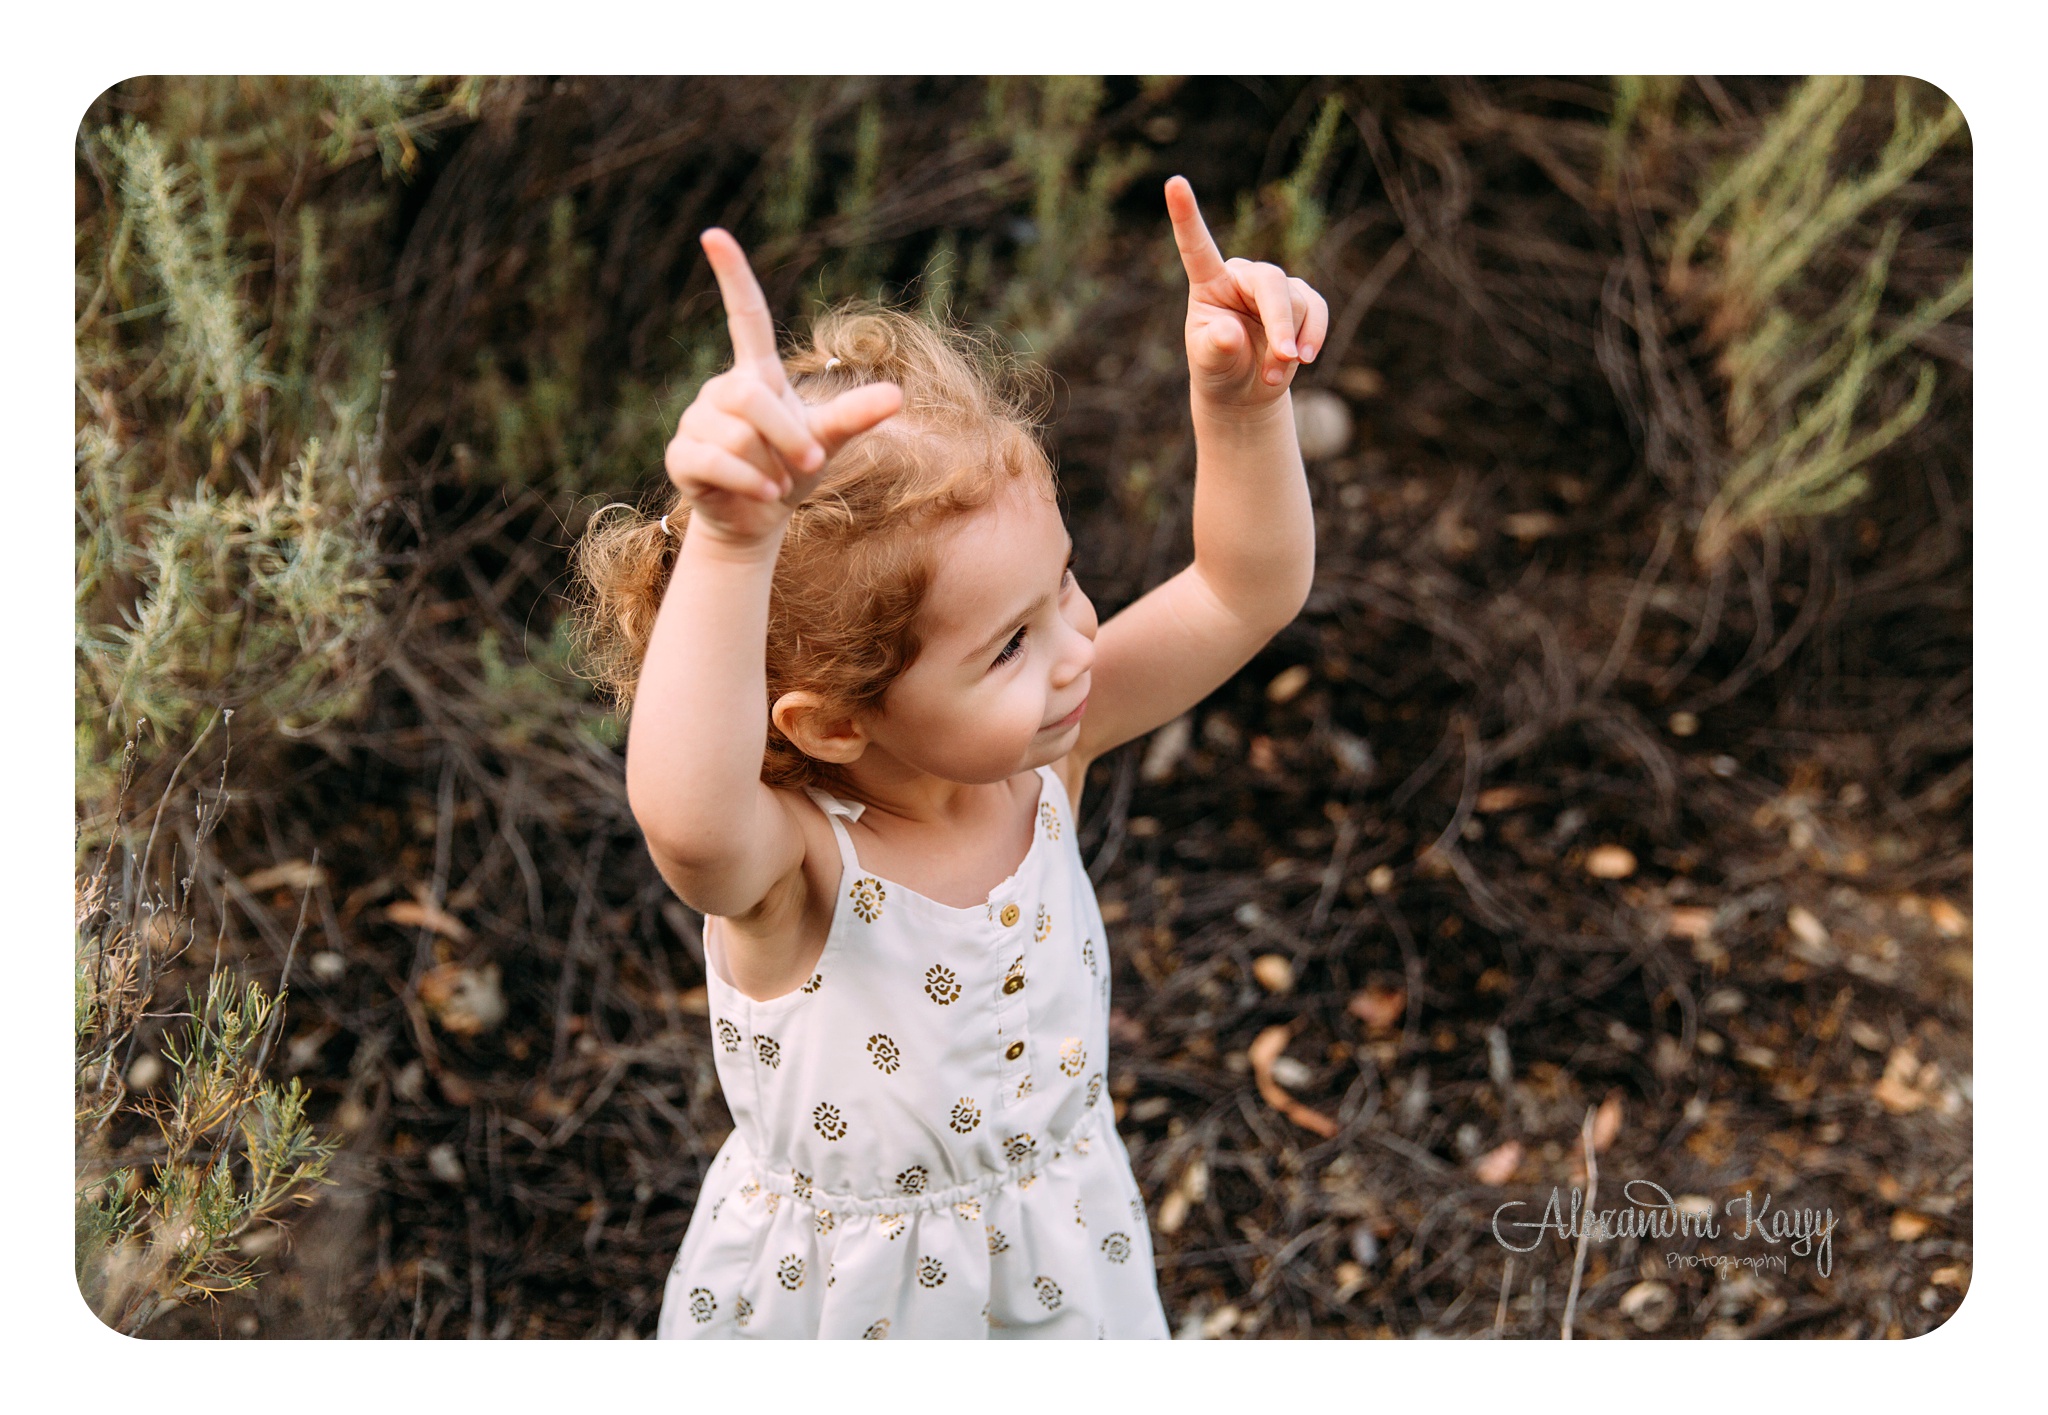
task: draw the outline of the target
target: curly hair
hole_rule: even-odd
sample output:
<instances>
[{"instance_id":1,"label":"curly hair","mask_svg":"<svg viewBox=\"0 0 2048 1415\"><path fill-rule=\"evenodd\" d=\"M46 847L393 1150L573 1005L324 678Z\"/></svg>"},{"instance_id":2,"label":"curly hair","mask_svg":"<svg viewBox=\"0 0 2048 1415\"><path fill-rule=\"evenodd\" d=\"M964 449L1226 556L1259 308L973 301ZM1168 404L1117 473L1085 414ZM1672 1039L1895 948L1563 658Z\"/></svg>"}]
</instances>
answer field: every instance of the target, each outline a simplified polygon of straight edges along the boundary
<instances>
[{"instance_id":1,"label":"curly hair","mask_svg":"<svg viewBox=\"0 0 2048 1415\"><path fill-rule=\"evenodd\" d=\"M765 646L767 704L798 689L816 693L830 710L852 714L877 709L892 682L914 662L922 646L916 624L935 571L934 533L947 523L989 503L1002 488L1015 484L1055 500L1055 471L1037 436L1050 397L1043 371L999 352L990 339L873 303L840 304L815 320L807 345L784 354L784 371L801 400L818 404L860 384L887 380L901 386L904 402L899 414L842 446L809 496L792 512L772 577ZM608 507L594 517L574 551L576 632L585 671L624 709L632 704L638 673L689 516L687 501L666 486L641 509ZM833 766L806 756L774 726L771 715L760 778L772 787L835 786L842 780Z\"/></svg>"}]
</instances>

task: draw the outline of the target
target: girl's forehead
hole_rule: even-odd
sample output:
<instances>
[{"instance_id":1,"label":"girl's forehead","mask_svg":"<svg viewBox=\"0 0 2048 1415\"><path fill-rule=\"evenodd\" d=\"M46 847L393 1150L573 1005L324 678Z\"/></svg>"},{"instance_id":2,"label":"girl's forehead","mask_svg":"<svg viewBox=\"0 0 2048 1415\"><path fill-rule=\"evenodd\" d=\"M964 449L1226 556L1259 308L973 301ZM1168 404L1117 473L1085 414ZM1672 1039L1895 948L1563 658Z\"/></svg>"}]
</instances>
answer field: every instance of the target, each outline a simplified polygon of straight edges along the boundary
<instances>
[{"instance_id":1,"label":"girl's forehead","mask_svg":"<svg viewBox=\"0 0 2048 1415\"><path fill-rule=\"evenodd\" d=\"M936 570L926 607L931 629L939 634L986 635L994 626L992 621L1020 610L1053 583L1064 564L1069 539L1056 503L1031 492L1012 489L949 526L938 552Z\"/></svg>"}]
</instances>

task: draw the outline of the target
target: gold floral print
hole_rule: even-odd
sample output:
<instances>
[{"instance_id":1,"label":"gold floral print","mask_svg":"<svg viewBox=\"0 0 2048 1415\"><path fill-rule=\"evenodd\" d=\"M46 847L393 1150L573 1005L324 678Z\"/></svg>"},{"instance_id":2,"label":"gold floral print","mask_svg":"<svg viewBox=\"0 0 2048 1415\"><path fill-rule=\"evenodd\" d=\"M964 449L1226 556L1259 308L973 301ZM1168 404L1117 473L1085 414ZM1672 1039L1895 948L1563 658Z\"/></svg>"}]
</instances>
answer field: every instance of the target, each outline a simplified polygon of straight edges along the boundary
<instances>
[{"instance_id":1,"label":"gold floral print","mask_svg":"<svg viewBox=\"0 0 2048 1415\"><path fill-rule=\"evenodd\" d=\"M809 1201L812 1195L813 1178L801 1171L792 1169L792 1190L800 1200Z\"/></svg>"},{"instance_id":2,"label":"gold floral print","mask_svg":"<svg viewBox=\"0 0 2048 1415\"><path fill-rule=\"evenodd\" d=\"M882 882L872 877L862 877L851 887L850 894L856 914L865 922L872 924L880 917L886 893Z\"/></svg>"},{"instance_id":3,"label":"gold floral print","mask_svg":"<svg viewBox=\"0 0 2048 1415\"><path fill-rule=\"evenodd\" d=\"M813 1124L822 1137L829 1141L838 1141L846 1135L848 1126L835 1105L821 1101L813 1110Z\"/></svg>"},{"instance_id":4,"label":"gold floral print","mask_svg":"<svg viewBox=\"0 0 2048 1415\"><path fill-rule=\"evenodd\" d=\"M833 1213L828 1209L819 1209L816 1214L815 1223L815 1230L820 1236L831 1232L835 1225L835 1219Z\"/></svg>"},{"instance_id":5,"label":"gold floral print","mask_svg":"<svg viewBox=\"0 0 2048 1415\"><path fill-rule=\"evenodd\" d=\"M982 1118L979 1106L970 1098L963 1097L958 1100L952 1109L950 1119L951 1128L958 1133L965 1134L972 1132L979 1124Z\"/></svg>"},{"instance_id":6,"label":"gold floral print","mask_svg":"<svg viewBox=\"0 0 2048 1415\"><path fill-rule=\"evenodd\" d=\"M1034 931L1034 939L1042 944L1051 932L1051 916L1042 902L1037 909Z\"/></svg>"},{"instance_id":7,"label":"gold floral print","mask_svg":"<svg viewBox=\"0 0 2048 1415\"><path fill-rule=\"evenodd\" d=\"M1120 1264L1127 1260L1131 1252L1131 1243L1127 1234L1119 1231L1110 1234L1101 1243L1101 1250L1109 1261Z\"/></svg>"},{"instance_id":8,"label":"gold floral print","mask_svg":"<svg viewBox=\"0 0 2048 1415\"><path fill-rule=\"evenodd\" d=\"M1032 1094L1034 1087L1032 1077L1027 1073L1018 1083L1014 1091L1014 1097L1018 1099L1024 1098Z\"/></svg>"},{"instance_id":9,"label":"gold floral print","mask_svg":"<svg viewBox=\"0 0 2048 1415\"><path fill-rule=\"evenodd\" d=\"M726 1199L723 1195L720 1199L715 1202L711 1211L711 1218L715 1222Z\"/></svg>"},{"instance_id":10,"label":"gold floral print","mask_svg":"<svg viewBox=\"0 0 2048 1415\"><path fill-rule=\"evenodd\" d=\"M1060 1051L1060 1070L1068 1076L1078 1076L1086 1063L1086 1052L1081 1040L1076 1037L1068 1037L1062 1044Z\"/></svg>"},{"instance_id":11,"label":"gold floral print","mask_svg":"<svg viewBox=\"0 0 2048 1415\"><path fill-rule=\"evenodd\" d=\"M1006 1236L991 1224L986 1224L988 1252L992 1255L1002 1253L1008 1250L1009 1245Z\"/></svg>"},{"instance_id":12,"label":"gold floral print","mask_svg":"<svg viewBox=\"0 0 2048 1415\"><path fill-rule=\"evenodd\" d=\"M718 1041L722 1049L728 1053L736 1054L740 1047L741 1035L737 1027L727 1019L720 1018L715 1021L715 1029Z\"/></svg>"},{"instance_id":13,"label":"gold floral print","mask_svg":"<svg viewBox=\"0 0 2048 1415\"><path fill-rule=\"evenodd\" d=\"M896 1183L902 1192L909 1195L915 1195L924 1192L928 1181L928 1170L923 1165L911 1165L896 1176Z\"/></svg>"},{"instance_id":14,"label":"gold floral print","mask_svg":"<svg viewBox=\"0 0 2048 1415\"><path fill-rule=\"evenodd\" d=\"M941 1005L947 1005L957 1000L962 992L955 974L943 965L933 965L927 972L924 979L924 990L931 1000Z\"/></svg>"},{"instance_id":15,"label":"gold floral print","mask_svg":"<svg viewBox=\"0 0 2048 1415\"><path fill-rule=\"evenodd\" d=\"M878 1320L869 1326L862 1335L864 1339L873 1340L886 1339L890 1329L890 1320L885 1317Z\"/></svg>"},{"instance_id":16,"label":"gold floral print","mask_svg":"<svg viewBox=\"0 0 2048 1415\"><path fill-rule=\"evenodd\" d=\"M1040 1275L1034 1279L1033 1286L1041 1303L1049 1310L1056 1310L1061 1304L1063 1294L1059 1286L1054 1280L1047 1276Z\"/></svg>"},{"instance_id":17,"label":"gold floral print","mask_svg":"<svg viewBox=\"0 0 2048 1415\"><path fill-rule=\"evenodd\" d=\"M771 1216L778 1212L781 1195L774 1191L769 1191L764 1196L765 1212Z\"/></svg>"},{"instance_id":18,"label":"gold floral print","mask_svg":"<svg viewBox=\"0 0 2048 1415\"><path fill-rule=\"evenodd\" d=\"M1034 1186L1039 1177L1035 1172L1024 1176L1016 1182L1019 1190L1028 1190Z\"/></svg>"},{"instance_id":19,"label":"gold floral print","mask_svg":"<svg viewBox=\"0 0 2048 1415\"><path fill-rule=\"evenodd\" d=\"M1019 954L1006 969L1003 984L1003 990L1006 995L1013 994L1021 989L1025 985L1023 956Z\"/></svg>"},{"instance_id":20,"label":"gold floral print","mask_svg":"<svg viewBox=\"0 0 2048 1415\"><path fill-rule=\"evenodd\" d=\"M1083 1212L1081 1200L1077 1197L1074 1202L1074 1214L1076 1225L1084 1228L1087 1226Z\"/></svg>"},{"instance_id":21,"label":"gold floral print","mask_svg":"<svg viewBox=\"0 0 2048 1415\"><path fill-rule=\"evenodd\" d=\"M1057 840L1060 834L1060 823L1058 813L1050 802L1041 802L1039 814L1041 824L1048 839Z\"/></svg>"},{"instance_id":22,"label":"gold floral print","mask_svg":"<svg viewBox=\"0 0 2048 1415\"><path fill-rule=\"evenodd\" d=\"M807 994L815 994L822 986L822 975L814 973L808 981L802 985L800 990Z\"/></svg>"},{"instance_id":23,"label":"gold floral print","mask_svg":"<svg viewBox=\"0 0 2048 1415\"><path fill-rule=\"evenodd\" d=\"M866 1048L872 1063L885 1074L892 1074L899 1069L901 1058L899 1046L886 1034L874 1034L869 1037Z\"/></svg>"},{"instance_id":24,"label":"gold floral print","mask_svg":"<svg viewBox=\"0 0 2048 1415\"><path fill-rule=\"evenodd\" d=\"M690 1290L688 1309L694 1320L700 1324L709 1322L715 1313L717 1305L715 1298L709 1290L700 1287Z\"/></svg>"},{"instance_id":25,"label":"gold floral print","mask_svg":"<svg viewBox=\"0 0 2048 1415\"><path fill-rule=\"evenodd\" d=\"M1087 1083L1086 1098L1086 1106L1091 1107L1096 1105L1100 1097L1103 1079L1101 1073L1096 1073L1090 1077Z\"/></svg>"},{"instance_id":26,"label":"gold floral print","mask_svg":"<svg viewBox=\"0 0 2048 1415\"><path fill-rule=\"evenodd\" d=\"M777 1273L778 1279L785 1290L793 1291L801 1287L804 1276L804 1262L797 1254L790 1254L783 1257L779 1263Z\"/></svg>"},{"instance_id":27,"label":"gold floral print","mask_svg":"<svg viewBox=\"0 0 2048 1415\"><path fill-rule=\"evenodd\" d=\"M1142 1225L1145 1221L1145 1216L1141 1198L1133 1197L1130 1202L1134 1222Z\"/></svg>"},{"instance_id":28,"label":"gold floral print","mask_svg":"<svg viewBox=\"0 0 2048 1415\"><path fill-rule=\"evenodd\" d=\"M827 1287L830 1288L836 1284L836 1260L828 1261L828 1270Z\"/></svg>"},{"instance_id":29,"label":"gold floral print","mask_svg":"<svg viewBox=\"0 0 2048 1415\"><path fill-rule=\"evenodd\" d=\"M756 1179L750 1176L739 1186L737 1192L742 1199L751 1199L760 1193L760 1187Z\"/></svg>"},{"instance_id":30,"label":"gold floral print","mask_svg":"<svg viewBox=\"0 0 2048 1415\"><path fill-rule=\"evenodd\" d=\"M889 1213L877 1215L877 1224L887 1239L893 1240L901 1236L907 1227L905 1216L900 1213Z\"/></svg>"},{"instance_id":31,"label":"gold floral print","mask_svg":"<svg viewBox=\"0 0 2048 1415\"><path fill-rule=\"evenodd\" d=\"M959 1202L954 1205L954 1210L958 1216L964 1220L972 1221L980 1218L982 1214L982 1206L979 1198L971 1198Z\"/></svg>"},{"instance_id":32,"label":"gold floral print","mask_svg":"<svg viewBox=\"0 0 2048 1415\"><path fill-rule=\"evenodd\" d=\"M1092 939L1084 940L1082 955L1084 963L1092 974L1098 973L1094 941Z\"/></svg>"},{"instance_id":33,"label":"gold floral print","mask_svg":"<svg viewBox=\"0 0 2048 1415\"><path fill-rule=\"evenodd\" d=\"M743 1327L747 1325L753 1312L753 1308L750 1302L743 1297L736 1300L735 1309L735 1316L737 1324Z\"/></svg>"},{"instance_id":34,"label":"gold floral print","mask_svg":"<svg viewBox=\"0 0 2048 1415\"><path fill-rule=\"evenodd\" d=\"M781 1048L776 1039L766 1035L755 1035L755 1047L758 1058L762 1063L772 1069L779 1067Z\"/></svg>"},{"instance_id":35,"label":"gold floral print","mask_svg":"<svg viewBox=\"0 0 2048 1415\"><path fill-rule=\"evenodd\" d=\"M943 1265L939 1260L929 1256L921 1256L917 1266L917 1277L921 1286L928 1288L935 1288L943 1284L947 1275Z\"/></svg>"},{"instance_id":36,"label":"gold floral print","mask_svg":"<svg viewBox=\"0 0 2048 1415\"><path fill-rule=\"evenodd\" d=\"M1073 1142L1073 1150L1076 1155L1085 1157L1090 1153L1092 1141L1091 1137L1083 1135L1075 1138Z\"/></svg>"},{"instance_id":37,"label":"gold floral print","mask_svg":"<svg viewBox=\"0 0 2048 1415\"><path fill-rule=\"evenodd\" d=\"M1012 1163L1020 1163L1035 1152L1035 1139L1030 1133L1026 1132L1012 1137L1005 1142L1004 1151L1006 1158Z\"/></svg>"}]
</instances>

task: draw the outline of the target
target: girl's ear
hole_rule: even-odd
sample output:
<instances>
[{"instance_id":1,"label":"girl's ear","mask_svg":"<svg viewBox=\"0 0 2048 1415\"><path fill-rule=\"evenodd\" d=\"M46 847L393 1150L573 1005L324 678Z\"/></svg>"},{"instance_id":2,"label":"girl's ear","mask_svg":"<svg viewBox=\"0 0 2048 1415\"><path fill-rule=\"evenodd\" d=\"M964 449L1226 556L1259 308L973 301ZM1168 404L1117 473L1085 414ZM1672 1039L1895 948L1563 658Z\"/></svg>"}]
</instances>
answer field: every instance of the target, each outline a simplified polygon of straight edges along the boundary
<instances>
[{"instance_id":1,"label":"girl's ear","mask_svg":"<svg viewBox=\"0 0 2048 1415\"><path fill-rule=\"evenodd\" d=\"M832 710L820 696L806 690L794 690L781 695L771 709L771 718L778 730L802 752L813 759L841 764L851 763L862 755L867 744L867 736L849 714Z\"/></svg>"}]
</instances>

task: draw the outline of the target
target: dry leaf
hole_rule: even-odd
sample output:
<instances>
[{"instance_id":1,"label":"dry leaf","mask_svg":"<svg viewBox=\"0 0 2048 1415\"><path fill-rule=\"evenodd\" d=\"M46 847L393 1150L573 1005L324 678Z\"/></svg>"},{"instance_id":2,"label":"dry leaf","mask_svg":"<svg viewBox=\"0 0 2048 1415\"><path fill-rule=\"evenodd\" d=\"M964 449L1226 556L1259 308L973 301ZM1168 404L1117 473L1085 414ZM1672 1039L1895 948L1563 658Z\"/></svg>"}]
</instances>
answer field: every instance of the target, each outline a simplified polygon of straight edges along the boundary
<instances>
[{"instance_id":1,"label":"dry leaf","mask_svg":"<svg viewBox=\"0 0 2048 1415\"><path fill-rule=\"evenodd\" d=\"M1813 949L1823 949L1831 942L1828 930L1812 912L1800 905L1794 905L1788 910L1787 923L1798 940Z\"/></svg>"},{"instance_id":2,"label":"dry leaf","mask_svg":"<svg viewBox=\"0 0 2048 1415\"><path fill-rule=\"evenodd\" d=\"M1893 1049L1888 1058L1884 1074L1873 1086L1872 1094L1887 1111L1893 1114L1907 1114L1925 1107L1931 1098L1924 1086L1930 1078L1926 1072L1937 1070L1931 1062L1924 1065L1910 1048L1900 1046Z\"/></svg>"},{"instance_id":3,"label":"dry leaf","mask_svg":"<svg viewBox=\"0 0 2048 1415\"><path fill-rule=\"evenodd\" d=\"M1405 1016L1407 1004L1406 989L1374 985L1369 985L1352 996L1346 1010L1364 1022L1371 1031L1384 1032L1400 1025Z\"/></svg>"},{"instance_id":4,"label":"dry leaf","mask_svg":"<svg viewBox=\"0 0 2048 1415\"><path fill-rule=\"evenodd\" d=\"M1284 994L1292 990L1294 983L1294 971L1292 963L1285 956L1275 953L1266 953L1255 959L1252 966L1252 972L1255 979L1268 993Z\"/></svg>"},{"instance_id":5,"label":"dry leaf","mask_svg":"<svg viewBox=\"0 0 2048 1415\"><path fill-rule=\"evenodd\" d=\"M423 974L418 987L418 997L443 1029L457 1036L474 1036L495 1028L506 1016L507 1006L500 984L500 970L496 964L487 964L478 970L448 962Z\"/></svg>"},{"instance_id":6,"label":"dry leaf","mask_svg":"<svg viewBox=\"0 0 2048 1415\"><path fill-rule=\"evenodd\" d=\"M1949 937L1959 937L1968 931L1968 920L1956 906L1946 899L1937 898L1928 905L1928 916L1941 933Z\"/></svg>"},{"instance_id":7,"label":"dry leaf","mask_svg":"<svg viewBox=\"0 0 2048 1415\"><path fill-rule=\"evenodd\" d=\"M1715 909L1698 906L1677 906L1669 910L1665 926L1667 935L1697 942L1704 941L1711 937Z\"/></svg>"},{"instance_id":8,"label":"dry leaf","mask_svg":"<svg viewBox=\"0 0 2048 1415\"><path fill-rule=\"evenodd\" d=\"M1147 746L1139 771L1139 778L1146 783L1158 783L1169 779L1188 749L1192 736L1192 718L1190 714L1183 714L1157 729Z\"/></svg>"},{"instance_id":9,"label":"dry leaf","mask_svg":"<svg viewBox=\"0 0 2048 1415\"><path fill-rule=\"evenodd\" d=\"M1593 1143L1596 1154L1605 1152L1617 1137L1622 1127L1623 1109L1621 1095L1617 1090L1609 1093L1596 1111L1593 1127Z\"/></svg>"},{"instance_id":10,"label":"dry leaf","mask_svg":"<svg viewBox=\"0 0 2048 1415\"><path fill-rule=\"evenodd\" d=\"M708 989L704 986L697 986L677 994L676 1003L679 1011L687 1014L701 1017L708 1016L710 1012Z\"/></svg>"},{"instance_id":11,"label":"dry leaf","mask_svg":"<svg viewBox=\"0 0 2048 1415\"><path fill-rule=\"evenodd\" d=\"M297 891L324 885L329 878L325 869L300 858L277 864L244 877L241 882L244 888L254 894L281 887Z\"/></svg>"},{"instance_id":12,"label":"dry leaf","mask_svg":"<svg viewBox=\"0 0 2048 1415\"><path fill-rule=\"evenodd\" d=\"M1526 541L1554 535L1563 529L1565 523L1558 517L1550 513L1541 511L1525 511L1506 515L1502 518L1501 527L1514 539Z\"/></svg>"},{"instance_id":13,"label":"dry leaf","mask_svg":"<svg viewBox=\"0 0 2048 1415\"><path fill-rule=\"evenodd\" d=\"M1926 1216L1910 1210L1900 1209L1894 1213L1890 1222L1890 1238L1896 1242L1911 1242L1923 1236L1932 1226L1932 1220Z\"/></svg>"},{"instance_id":14,"label":"dry leaf","mask_svg":"<svg viewBox=\"0 0 2048 1415\"><path fill-rule=\"evenodd\" d=\"M1951 1287L1961 1291L1968 1286L1968 1271L1963 1265L1950 1264L1937 1269L1931 1274L1929 1280L1931 1284Z\"/></svg>"},{"instance_id":15,"label":"dry leaf","mask_svg":"<svg viewBox=\"0 0 2048 1415\"><path fill-rule=\"evenodd\" d=\"M1325 1138L1336 1135L1338 1127L1334 1120L1294 1099L1280 1085L1273 1075L1274 1064L1280 1057L1292 1036L1293 1029L1285 1024L1277 1024L1262 1031L1248 1049L1247 1054L1260 1095L1272 1107L1302 1127Z\"/></svg>"},{"instance_id":16,"label":"dry leaf","mask_svg":"<svg viewBox=\"0 0 2048 1415\"><path fill-rule=\"evenodd\" d=\"M391 922L408 927L425 927L458 943L467 941L470 931L459 919L426 899L393 902L384 912Z\"/></svg>"},{"instance_id":17,"label":"dry leaf","mask_svg":"<svg viewBox=\"0 0 2048 1415\"><path fill-rule=\"evenodd\" d=\"M1475 809L1481 815L1513 810L1532 803L1538 799L1538 793L1530 788L1518 785L1503 785L1482 790L1476 798Z\"/></svg>"},{"instance_id":18,"label":"dry leaf","mask_svg":"<svg viewBox=\"0 0 2048 1415\"><path fill-rule=\"evenodd\" d=\"M1249 763L1255 771L1267 774L1276 773L1279 769L1279 760L1272 741L1267 735L1257 735L1252 738L1248 750Z\"/></svg>"},{"instance_id":19,"label":"dry leaf","mask_svg":"<svg viewBox=\"0 0 2048 1415\"><path fill-rule=\"evenodd\" d=\"M1620 1298L1619 1311L1643 1330L1649 1332L1659 1331L1676 1311L1676 1300L1669 1285L1653 1280L1643 1280L1634 1285Z\"/></svg>"},{"instance_id":20,"label":"dry leaf","mask_svg":"<svg viewBox=\"0 0 2048 1415\"><path fill-rule=\"evenodd\" d=\"M1392 892L1395 885L1395 874L1391 867L1381 864L1369 872L1366 881L1368 889L1376 896L1384 896Z\"/></svg>"},{"instance_id":21,"label":"dry leaf","mask_svg":"<svg viewBox=\"0 0 2048 1415\"><path fill-rule=\"evenodd\" d=\"M1473 1173L1480 1182L1492 1186L1504 1185L1510 1181L1520 1164L1523 1154L1523 1147L1518 1141L1510 1140L1474 1160L1472 1166Z\"/></svg>"},{"instance_id":22,"label":"dry leaf","mask_svg":"<svg viewBox=\"0 0 2048 1415\"><path fill-rule=\"evenodd\" d=\"M1636 856L1625 847L1613 844L1602 844L1589 851L1584 863L1585 872L1598 879L1620 879L1627 878L1634 874L1638 864Z\"/></svg>"},{"instance_id":23,"label":"dry leaf","mask_svg":"<svg viewBox=\"0 0 2048 1415\"><path fill-rule=\"evenodd\" d=\"M1266 695L1269 701L1276 704L1284 704L1298 695L1311 679L1311 670L1305 665L1297 664L1284 669L1269 682L1266 689Z\"/></svg>"}]
</instances>

